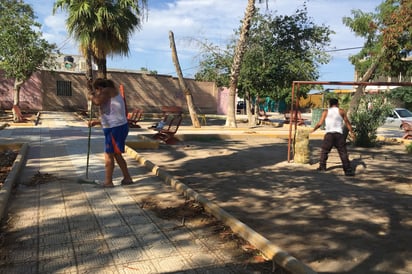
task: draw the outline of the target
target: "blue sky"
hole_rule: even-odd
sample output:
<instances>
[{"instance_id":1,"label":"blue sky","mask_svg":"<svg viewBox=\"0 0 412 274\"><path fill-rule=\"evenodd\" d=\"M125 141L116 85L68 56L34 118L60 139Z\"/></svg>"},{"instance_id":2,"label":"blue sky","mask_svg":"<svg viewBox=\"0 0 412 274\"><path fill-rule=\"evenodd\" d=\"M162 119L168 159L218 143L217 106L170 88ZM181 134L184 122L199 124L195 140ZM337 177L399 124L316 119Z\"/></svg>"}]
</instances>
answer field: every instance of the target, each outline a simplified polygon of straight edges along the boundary
<instances>
[{"instance_id":1,"label":"blue sky","mask_svg":"<svg viewBox=\"0 0 412 274\"><path fill-rule=\"evenodd\" d=\"M247 0L148 0L149 6L148 16L143 22L141 30L135 32L130 42L130 53L128 57L120 56L108 57L108 68L131 70L138 70L143 67L156 71L160 74L176 75L174 66L172 61L168 35L170 30L174 33L179 60L185 77L193 77L198 68L200 48L196 41L209 41L224 47L233 36L234 30L238 28L247 4ZM363 46L363 40L355 36L342 22L343 16L350 16L351 9L360 9L364 11L373 11L383 1L379 0L309 0L307 4L309 16L318 24L325 24L337 33L331 37L332 41L330 49L342 49ZM66 13L59 11L52 16L53 0L26 0L25 2L33 6L38 20L42 25L42 31L45 38L50 42L56 43L63 54L79 54L77 45L74 40L68 37L65 26ZM321 67L319 80L326 81L353 81L353 66L349 63L348 58L351 54L356 54L358 50L332 52L332 59L330 63ZM291 14L298 8L302 6L303 0L269 0L269 9L275 11L279 14ZM258 8L265 9L265 4L257 4Z\"/></svg>"}]
</instances>

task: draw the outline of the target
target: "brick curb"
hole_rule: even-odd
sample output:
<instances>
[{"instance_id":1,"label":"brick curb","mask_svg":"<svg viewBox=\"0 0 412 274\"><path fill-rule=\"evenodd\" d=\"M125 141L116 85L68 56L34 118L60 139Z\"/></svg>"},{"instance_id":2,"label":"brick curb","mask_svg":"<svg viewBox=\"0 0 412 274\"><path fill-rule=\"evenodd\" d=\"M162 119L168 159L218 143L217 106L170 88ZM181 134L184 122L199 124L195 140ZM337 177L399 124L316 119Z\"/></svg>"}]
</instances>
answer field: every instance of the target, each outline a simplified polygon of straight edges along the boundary
<instances>
[{"instance_id":1,"label":"brick curb","mask_svg":"<svg viewBox=\"0 0 412 274\"><path fill-rule=\"evenodd\" d=\"M18 176L20 172L27 155L28 145L27 143L23 143L21 146L19 153L16 158L11 168L11 170L6 178L2 187L0 191L0 220L2 220L6 214L7 210L6 210L11 191L13 187L16 183L17 177Z\"/></svg>"},{"instance_id":2,"label":"brick curb","mask_svg":"<svg viewBox=\"0 0 412 274\"><path fill-rule=\"evenodd\" d=\"M286 270L294 274L316 274L316 272L292 256L275 245L258 233L234 217L214 203L210 201L203 196L187 186L178 180L174 179L168 172L143 157L130 147L126 146L126 153L137 161L146 168L157 176L164 180L164 182L173 187L178 193L183 194L186 198L191 198L203 205L206 211L210 213L215 217L223 222L231 228L233 232L234 232L257 248L268 258L269 258Z\"/></svg>"}]
</instances>

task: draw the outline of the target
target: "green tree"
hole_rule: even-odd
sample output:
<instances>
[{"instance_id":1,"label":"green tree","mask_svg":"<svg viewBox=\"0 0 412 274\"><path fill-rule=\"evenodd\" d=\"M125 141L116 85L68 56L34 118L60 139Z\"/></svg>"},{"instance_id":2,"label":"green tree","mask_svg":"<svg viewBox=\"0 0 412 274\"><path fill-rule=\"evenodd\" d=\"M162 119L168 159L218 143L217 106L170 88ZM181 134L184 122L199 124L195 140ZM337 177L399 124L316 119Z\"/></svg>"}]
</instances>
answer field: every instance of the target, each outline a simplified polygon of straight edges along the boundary
<instances>
[{"instance_id":1,"label":"green tree","mask_svg":"<svg viewBox=\"0 0 412 274\"><path fill-rule=\"evenodd\" d=\"M201 43L202 52L200 64L198 72L195 75L195 80L202 81L214 81L218 87L229 86L230 76L230 66L233 60L233 48L230 48L229 44L225 50L223 50L217 46L210 43Z\"/></svg>"},{"instance_id":2,"label":"green tree","mask_svg":"<svg viewBox=\"0 0 412 274\"><path fill-rule=\"evenodd\" d=\"M400 88L396 88L390 91L389 95L388 93L389 98L400 101L404 103L406 108L411 109L412 109L412 87L398 87Z\"/></svg>"},{"instance_id":3,"label":"green tree","mask_svg":"<svg viewBox=\"0 0 412 274\"><path fill-rule=\"evenodd\" d=\"M386 117L390 114L392 110L392 106L385 102L385 94L373 94L361 97L360 103L356 112L352 114L351 118L352 118L351 124L353 126L356 137L354 141L356 146L366 147L370 147L375 146L377 138L377 129L384 124Z\"/></svg>"},{"instance_id":4,"label":"green tree","mask_svg":"<svg viewBox=\"0 0 412 274\"><path fill-rule=\"evenodd\" d=\"M319 73L318 69L320 64L324 64L329 61L329 57L325 52L325 47L329 45L330 41L329 37L332 32L329 28L323 25L319 26L313 23L312 19L307 14L306 4L304 3L303 8L299 9L293 15L279 15L275 16L269 13L261 14L257 14L252 21L251 32L247 46L247 51L244 58L244 63L240 74L239 87L241 96L245 92L254 96L265 97L267 96L276 99L285 99L290 96L292 83L295 80L301 80L314 81L319 77Z\"/></svg>"},{"instance_id":5,"label":"green tree","mask_svg":"<svg viewBox=\"0 0 412 274\"><path fill-rule=\"evenodd\" d=\"M106 59L108 55L118 54L127 56L129 52L129 43L130 37L134 30L141 27L141 20L147 7L147 0L128 0L110 1L88 0L57 0L54 5L53 13L59 8L68 11L68 17L66 21L68 32L79 42L81 51L89 62L91 55L98 67L98 77L106 78L107 72Z\"/></svg>"},{"instance_id":6,"label":"green tree","mask_svg":"<svg viewBox=\"0 0 412 274\"><path fill-rule=\"evenodd\" d=\"M263 97L267 96L278 99L284 99L289 97L293 80L317 80L319 65L328 62L329 58L323 49L329 44L331 31L328 27L315 25L307 15L305 3L302 9L297 10L295 14L288 16L275 16L269 13L262 14L256 13L252 18L250 25L250 34L246 42L246 47L242 62L237 88L240 96L250 98L258 96ZM223 85L229 82L230 61L234 57L234 41L221 51L218 47L206 43L202 44L203 58L199 71L196 75L196 79L214 81Z\"/></svg>"},{"instance_id":7,"label":"green tree","mask_svg":"<svg viewBox=\"0 0 412 274\"><path fill-rule=\"evenodd\" d=\"M18 107L20 102L20 88L29 77L36 71L42 67L49 67L53 65L52 53L56 46L47 42L46 40L41 38L42 34L39 30L41 26L36 20L32 7L21 1L13 0L2 0L0 3L0 69L4 70L6 77L14 79L14 86L13 90L14 94L13 104ZM19 118L13 110L13 118L16 122Z\"/></svg>"},{"instance_id":8,"label":"green tree","mask_svg":"<svg viewBox=\"0 0 412 274\"><path fill-rule=\"evenodd\" d=\"M140 71L147 73L151 75L156 75L159 73L155 70L150 70L146 67L142 67L141 66Z\"/></svg>"},{"instance_id":9,"label":"green tree","mask_svg":"<svg viewBox=\"0 0 412 274\"><path fill-rule=\"evenodd\" d=\"M412 0L386 0L377 7L375 12L370 12L366 13L359 10L352 10L352 17L344 17L343 21L345 25L352 29L355 34L365 39L364 45L361 51L357 54L349 58L360 76L358 80L365 82L372 80L377 79L381 76L412 76L412 68L404 59L405 53L409 53L412 49L412 19ZM362 96L364 87L359 86L353 96L349 110L349 116L357 110Z\"/></svg>"}]
</instances>

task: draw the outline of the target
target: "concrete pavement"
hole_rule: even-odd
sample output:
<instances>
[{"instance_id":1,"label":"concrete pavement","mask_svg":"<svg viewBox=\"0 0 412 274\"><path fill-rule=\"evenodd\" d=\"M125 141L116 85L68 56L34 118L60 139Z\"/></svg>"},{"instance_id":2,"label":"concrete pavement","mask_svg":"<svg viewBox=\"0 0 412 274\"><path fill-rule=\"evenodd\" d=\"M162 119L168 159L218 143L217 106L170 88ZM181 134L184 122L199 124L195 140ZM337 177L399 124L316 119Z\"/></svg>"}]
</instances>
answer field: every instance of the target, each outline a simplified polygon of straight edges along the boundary
<instances>
[{"instance_id":1,"label":"concrete pavement","mask_svg":"<svg viewBox=\"0 0 412 274\"><path fill-rule=\"evenodd\" d=\"M3 243L0 256L0 273L77 273L94 272L133 273L250 273L254 272L239 265L236 259L223 251L217 242L198 234L183 226L177 221L166 221L158 218L149 211L145 210L140 202L143 196L156 196L166 200L178 200L183 198L163 183L167 176L156 177L140 164L132 154L125 155L136 184L108 189L98 188L94 185L76 183L77 179L85 176L88 128L71 113L42 113L39 125L30 127L18 126L0 130L0 143L28 142L27 159L18 179L19 186L10 203L8 225L4 226ZM103 181L104 172L103 159L103 140L101 130L97 128L92 130L92 142L89 169L89 179ZM273 128L269 127L228 129L220 127L210 127L213 131L223 135L239 136L288 137L288 127ZM277 249L246 228L242 227L238 230L242 236L256 238L263 241L262 247ZM182 135L211 133L204 130L182 126L179 131ZM313 273L282 251L277 250L278 254L284 255L286 260L292 261L302 267L297 273ZM121 175L117 167L114 176L116 185L120 183ZM319 131L310 138L322 137L323 133ZM217 214L223 214L216 208Z\"/></svg>"},{"instance_id":2,"label":"concrete pavement","mask_svg":"<svg viewBox=\"0 0 412 274\"><path fill-rule=\"evenodd\" d=\"M41 114L39 126L17 126L0 130L0 140L1 144L14 143L28 143L26 159L21 171L16 179L18 186L10 202L4 220L0 255L0 273L252 273L253 271L238 263L237 259L222 250L221 245L212 238L197 234L177 221L160 219L139 204L140 196L160 196L164 201L183 199L156 176L150 173L133 158L126 154L126 159L135 184L128 186L120 186L121 175L119 169L115 168L114 183L119 186L112 188L101 188L93 184L79 184L76 179L85 177L88 127L70 113L46 113ZM102 182L104 177L103 150L103 137L100 129L93 129L88 178Z\"/></svg>"}]
</instances>

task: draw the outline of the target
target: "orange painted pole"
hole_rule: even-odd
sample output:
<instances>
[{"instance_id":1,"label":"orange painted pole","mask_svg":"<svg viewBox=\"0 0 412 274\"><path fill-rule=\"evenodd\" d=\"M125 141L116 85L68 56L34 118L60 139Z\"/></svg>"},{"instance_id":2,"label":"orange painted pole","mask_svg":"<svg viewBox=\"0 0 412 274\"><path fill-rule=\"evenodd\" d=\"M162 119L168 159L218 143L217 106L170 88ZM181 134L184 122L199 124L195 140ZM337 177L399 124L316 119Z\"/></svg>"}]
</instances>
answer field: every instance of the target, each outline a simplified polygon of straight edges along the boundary
<instances>
[{"instance_id":1,"label":"orange painted pole","mask_svg":"<svg viewBox=\"0 0 412 274\"><path fill-rule=\"evenodd\" d=\"M126 102L126 98L124 90L124 87L121 83L119 87L120 93L124 101L125 107L125 112L127 118L128 115L128 111Z\"/></svg>"}]
</instances>

